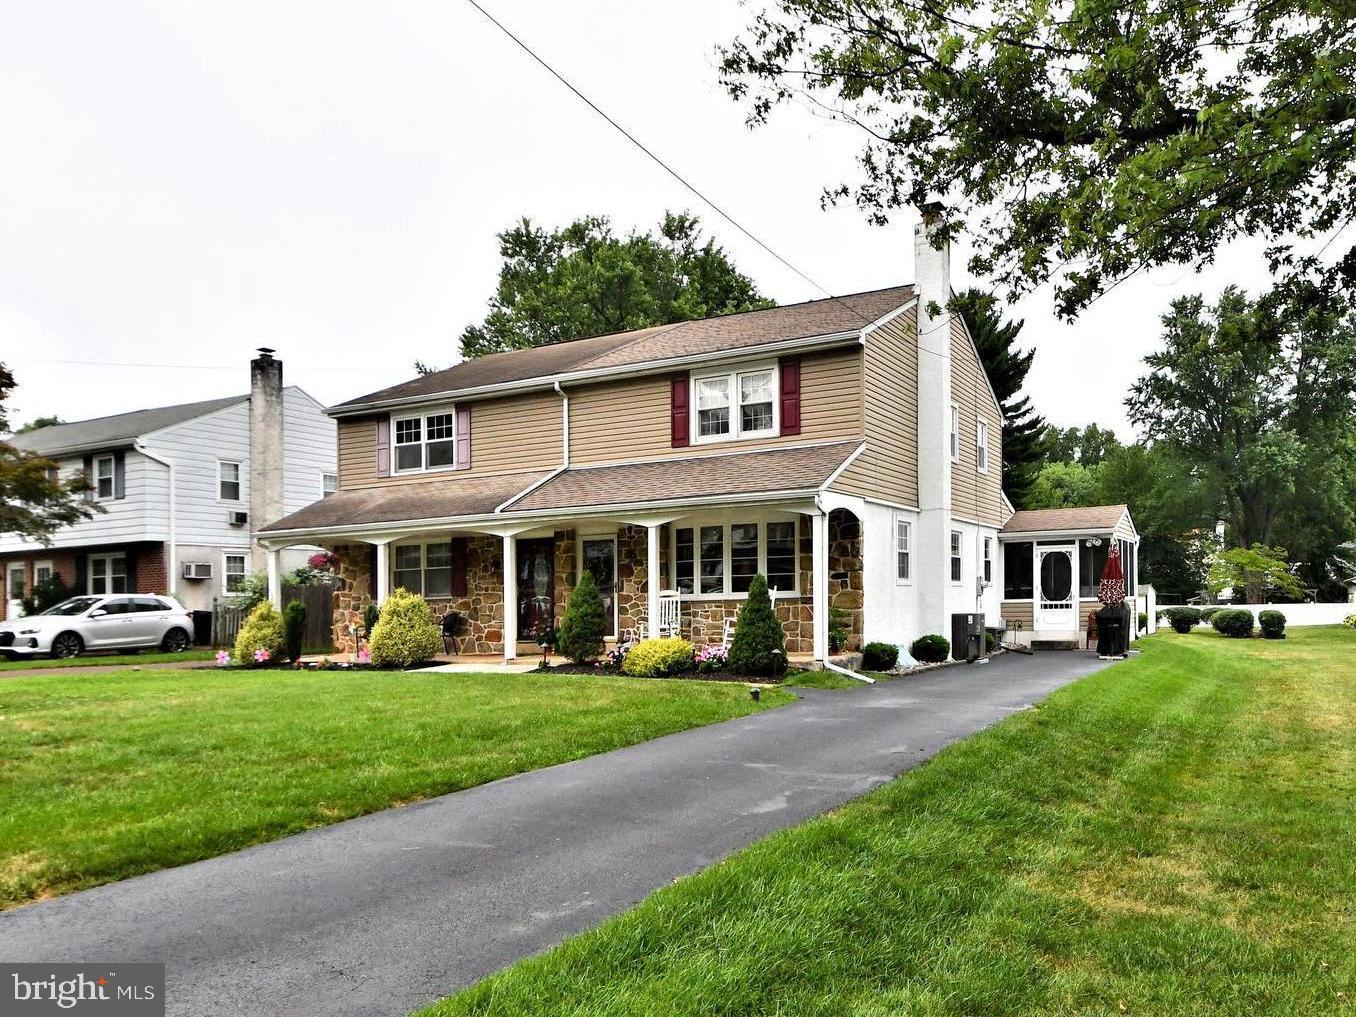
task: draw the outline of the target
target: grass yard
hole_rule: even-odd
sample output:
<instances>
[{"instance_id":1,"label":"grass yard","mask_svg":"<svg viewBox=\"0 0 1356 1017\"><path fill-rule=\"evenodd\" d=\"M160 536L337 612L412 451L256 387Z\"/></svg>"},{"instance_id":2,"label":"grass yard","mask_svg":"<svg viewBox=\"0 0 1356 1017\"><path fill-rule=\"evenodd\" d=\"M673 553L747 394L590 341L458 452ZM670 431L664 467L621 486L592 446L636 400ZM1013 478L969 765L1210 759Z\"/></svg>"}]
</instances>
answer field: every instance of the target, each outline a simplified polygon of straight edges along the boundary
<instances>
[{"instance_id":1,"label":"grass yard","mask_svg":"<svg viewBox=\"0 0 1356 1017\"><path fill-rule=\"evenodd\" d=\"M427 1015L795 1015L799 1017L1034 1015L1294 1017L1355 1012L1356 982L1356 630L1299 628L1283 641L1229 641L1207 632L1159 635L1138 644L1143 654L1072 685L1041 704L945 751L930 763L826 817L787 831L653 895L632 911L537 958L526 960L435 1006Z\"/></svg>"},{"instance_id":2,"label":"grass yard","mask_svg":"<svg viewBox=\"0 0 1356 1017\"><path fill-rule=\"evenodd\" d=\"M151 652L142 651L136 654L120 654L115 652L102 654L85 654L72 658L56 659L48 657L8 659L0 658L0 677L7 671L25 671L39 669L61 669L97 666L102 667L133 667L145 664L179 662L189 663L213 660L214 650L197 648L175 653Z\"/></svg>"},{"instance_id":3,"label":"grass yard","mask_svg":"<svg viewBox=\"0 0 1356 1017\"><path fill-rule=\"evenodd\" d=\"M0 909L223 853L317 826L790 702L792 694L768 689L756 705L744 685L597 677L208 670L38 676L0 681Z\"/></svg>"}]
</instances>

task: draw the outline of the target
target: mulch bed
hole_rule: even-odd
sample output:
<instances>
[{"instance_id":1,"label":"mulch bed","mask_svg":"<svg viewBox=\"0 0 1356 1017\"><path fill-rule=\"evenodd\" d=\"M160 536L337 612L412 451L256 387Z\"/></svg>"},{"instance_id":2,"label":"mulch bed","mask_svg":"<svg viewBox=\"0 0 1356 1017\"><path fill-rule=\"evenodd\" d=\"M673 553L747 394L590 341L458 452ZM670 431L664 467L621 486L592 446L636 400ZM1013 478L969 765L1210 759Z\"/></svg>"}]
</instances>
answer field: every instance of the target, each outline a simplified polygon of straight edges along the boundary
<instances>
[{"instance_id":1,"label":"mulch bed","mask_svg":"<svg viewBox=\"0 0 1356 1017\"><path fill-rule=\"evenodd\" d=\"M783 678L752 677L734 673L727 670L710 672L698 672L694 671L681 674L661 676L659 677L687 680L720 681L759 684L779 684ZM600 675L623 676L619 669L605 665L597 667L585 664L576 664L571 662L539 667L532 673L546 673L564 675Z\"/></svg>"}]
</instances>

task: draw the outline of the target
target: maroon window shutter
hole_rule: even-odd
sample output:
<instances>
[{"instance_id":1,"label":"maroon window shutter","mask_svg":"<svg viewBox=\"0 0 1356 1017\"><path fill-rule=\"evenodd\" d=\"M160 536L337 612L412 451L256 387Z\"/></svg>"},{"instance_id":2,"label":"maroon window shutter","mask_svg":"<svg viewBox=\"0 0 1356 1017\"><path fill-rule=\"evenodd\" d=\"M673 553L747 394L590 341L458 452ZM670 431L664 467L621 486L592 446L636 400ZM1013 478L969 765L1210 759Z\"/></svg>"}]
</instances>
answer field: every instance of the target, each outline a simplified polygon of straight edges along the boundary
<instances>
[{"instance_id":1,"label":"maroon window shutter","mask_svg":"<svg viewBox=\"0 0 1356 1017\"><path fill-rule=\"evenodd\" d=\"M799 357L782 359L780 366L780 404L781 435L798 435L801 431L801 362Z\"/></svg>"},{"instance_id":2,"label":"maroon window shutter","mask_svg":"<svg viewBox=\"0 0 1356 1017\"><path fill-rule=\"evenodd\" d=\"M672 378L671 385L671 447L688 447L690 440L689 389L689 380L687 374Z\"/></svg>"},{"instance_id":3,"label":"maroon window shutter","mask_svg":"<svg viewBox=\"0 0 1356 1017\"><path fill-rule=\"evenodd\" d=\"M382 418L377 422L376 453L377 477L390 477L390 418Z\"/></svg>"},{"instance_id":4,"label":"maroon window shutter","mask_svg":"<svg viewBox=\"0 0 1356 1017\"><path fill-rule=\"evenodd\" d=\"M458 406L456 410L456 456L455 469L462 470L470 469L472 464L471 441L471 406Z\"/></svg>"},{"instance_id":5,"label":"maroon window shutter","mask_svg":"<svg viewBox=\"0 0 1356 1017\"><path fill-rule=\"evenodd\" d=\"M453 538L451 542L451 594L456 597L466 596L468 592L467 571L467 560L468 542L466 538Z\"/></svg>"}]
</instances>

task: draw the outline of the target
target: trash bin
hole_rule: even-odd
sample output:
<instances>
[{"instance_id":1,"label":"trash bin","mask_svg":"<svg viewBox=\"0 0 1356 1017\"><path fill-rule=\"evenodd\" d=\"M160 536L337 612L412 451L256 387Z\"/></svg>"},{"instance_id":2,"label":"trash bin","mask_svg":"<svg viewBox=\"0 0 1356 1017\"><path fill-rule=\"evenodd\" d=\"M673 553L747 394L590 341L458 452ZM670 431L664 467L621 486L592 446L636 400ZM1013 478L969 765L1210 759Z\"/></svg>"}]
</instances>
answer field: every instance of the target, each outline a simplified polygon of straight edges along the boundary
<instances>
[{"instance_id":1,"label":"trash bin","mask_svg":"<svg viewBox=\"0 0 1356 1017\"><path fill-rule=\"evenodd\" d=\"M1124 656L1128 653L1129 613L1125 605L1108 605L1097 611L1097 651L1099 656Z\"/></svg>"},{"instance_id":2,"label":"trash bin","mask_svg":"<svg viewBox=\"0 0 1356 1017\"><path fill-rule=\"evenodd\" d=\"M984 655L984 615L980 613L954 613L952 617L952 635L951 642L953 659L958 660L973 661Z\"/></svg>"}]
</instances>

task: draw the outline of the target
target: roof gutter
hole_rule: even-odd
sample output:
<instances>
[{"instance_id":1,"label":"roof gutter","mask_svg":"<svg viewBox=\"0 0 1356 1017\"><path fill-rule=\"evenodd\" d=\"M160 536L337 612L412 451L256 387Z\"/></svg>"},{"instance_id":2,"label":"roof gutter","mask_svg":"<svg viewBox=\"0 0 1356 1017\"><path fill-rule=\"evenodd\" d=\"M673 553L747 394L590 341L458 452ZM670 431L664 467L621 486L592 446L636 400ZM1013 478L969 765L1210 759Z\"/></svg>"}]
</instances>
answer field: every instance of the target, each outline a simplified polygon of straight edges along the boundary
<instances>
[{"instance_id":1,"label":"roof gutter","mask_svg":"<svg viewBox=\"0 0 1356 1017\"><path fill-rule=\"evenodd\" d=\"M549 391L565 384L603 380L614 377L635 377L666 372L691 366L732 362L765 355L809 351L860 342L861 329L762 344L743 348L687 355L631 364L572 371L509 382L359 403L348 403L327 407L326 414L338 418L360 415L397 407L410 408L456 400L461 401L534 391Z\"/></svg>"}]
</instances>

